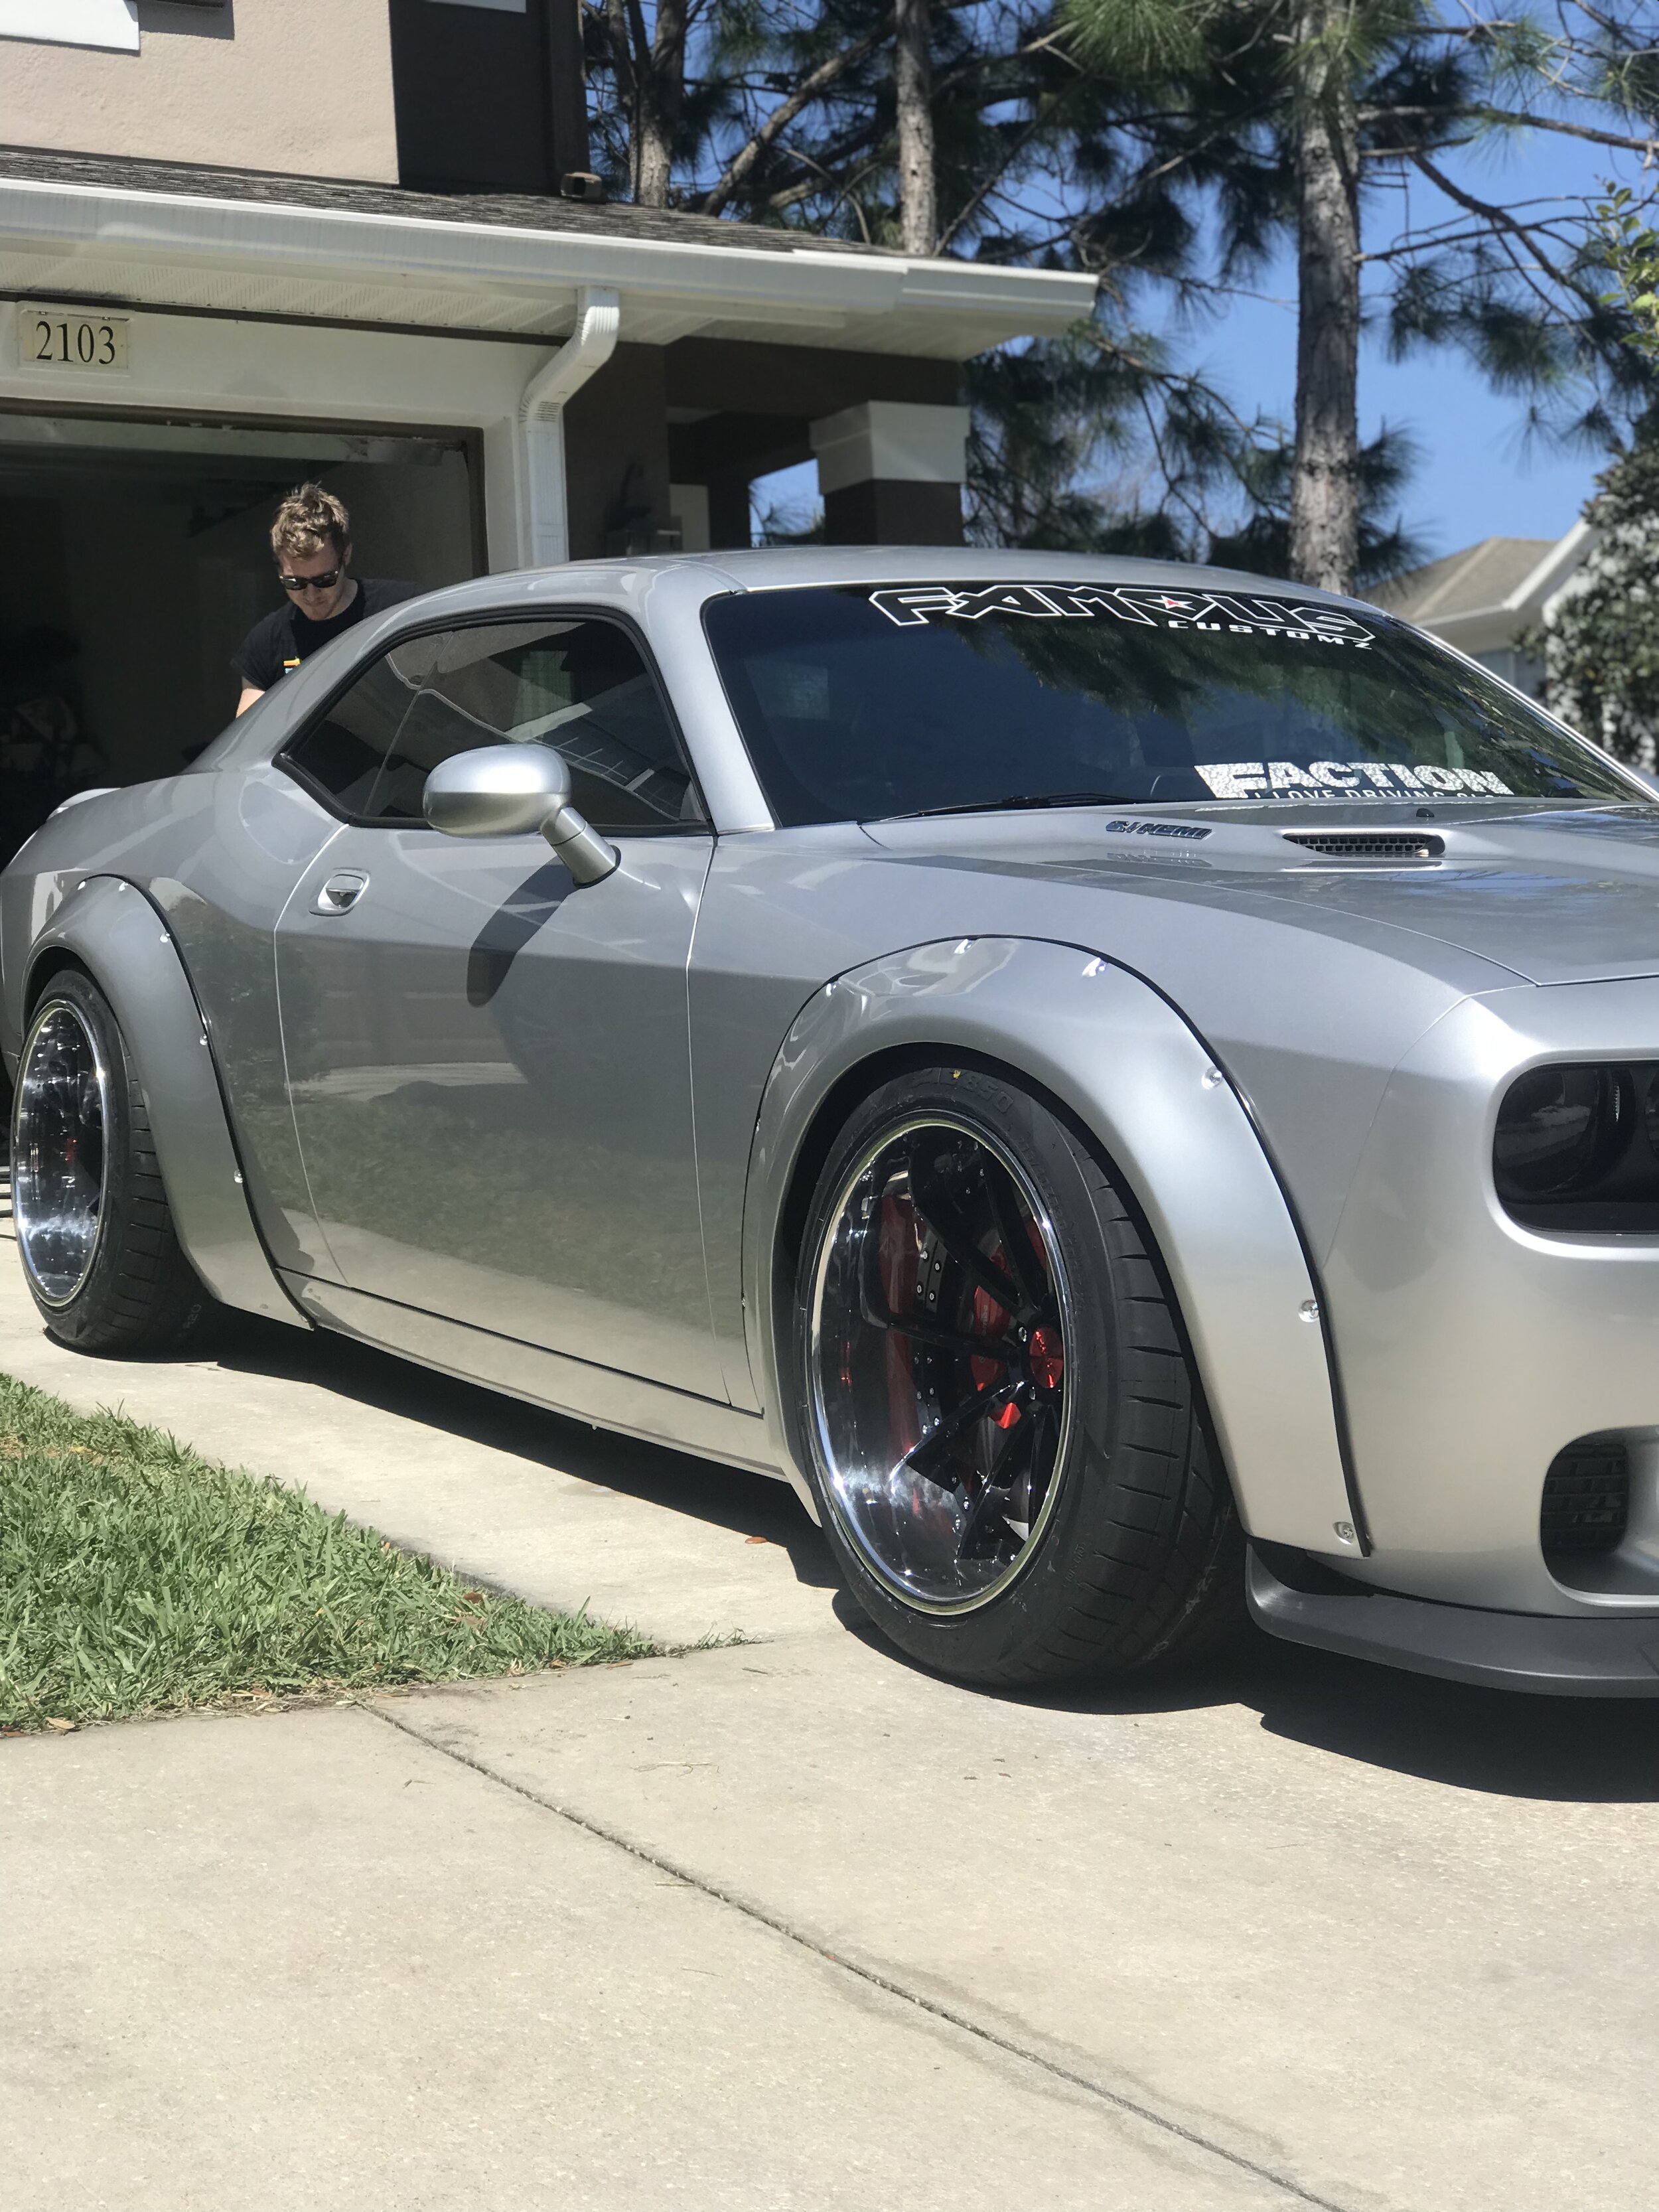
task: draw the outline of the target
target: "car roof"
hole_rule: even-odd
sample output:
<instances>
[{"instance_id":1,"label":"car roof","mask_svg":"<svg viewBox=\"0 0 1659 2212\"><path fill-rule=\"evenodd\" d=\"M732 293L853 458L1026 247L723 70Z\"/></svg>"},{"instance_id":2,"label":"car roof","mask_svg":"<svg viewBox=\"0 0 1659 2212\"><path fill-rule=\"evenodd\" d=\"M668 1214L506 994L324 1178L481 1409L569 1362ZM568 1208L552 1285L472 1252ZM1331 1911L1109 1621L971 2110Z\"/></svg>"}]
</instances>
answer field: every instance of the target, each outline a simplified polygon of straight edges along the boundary
<instances>
[{"instance_id":1,"label":"car roof","mask_svg":"<svg viewBox=\"0 0 1659 2212\"><path fill-rule=\"evenodd\" d=\"M954 580L1070 580L1291 594L1304 604L1364 605L1316 586L1223 568L1122 556L977 547L838 546L813 545L749 549L576 562L534 573L562 587L580 578L635 591L649 577L678 572L707 576L709 592L736 588L749 591L791 586Z\"/></svg>"},{"instance_id":2,"label":"car roof","mask_svg":"<svg viewBox=\"0 0 1659 2212\"><path fill-rule=\"evenodd\" d=\"M817 586L1031 582L1155 586L1240 594L1289 594L1299 605L1363 608L1365 604L1308 586L1225 568L1115 556L971 547L837 547L813 545L595 559L532 569L494 572L399 602L336 639L283 681L271 712L232 724L195 763L202 770L240 766L277 751L292 728L348 670L411 629L535 614L543 609L585 608L635 616L659 635L697 629L703 603L731 593Z\"/></svg>"}]
</instances>

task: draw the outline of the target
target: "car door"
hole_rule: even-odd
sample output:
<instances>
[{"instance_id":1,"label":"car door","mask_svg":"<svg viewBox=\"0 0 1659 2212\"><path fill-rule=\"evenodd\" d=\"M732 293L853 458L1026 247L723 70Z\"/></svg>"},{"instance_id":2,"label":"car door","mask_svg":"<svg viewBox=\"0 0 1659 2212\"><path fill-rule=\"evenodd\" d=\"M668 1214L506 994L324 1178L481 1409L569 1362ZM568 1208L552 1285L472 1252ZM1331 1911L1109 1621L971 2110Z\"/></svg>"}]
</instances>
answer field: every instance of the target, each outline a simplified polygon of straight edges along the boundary
<instances>
[{"instance_id":1,"label":"car door","mask_svg":"<svg viewBox=\"0 0 1659 2212\"><path fill-rule=\"evenodd\" d=\"M319 1230L344 1282L357 1291L713 1398L726 1395L712 1335L697 1200L688 1050L687 973L690 939L714 844L659 688L630 631L604 617L558 613L428 631L395 641L287 747L282 760L343 823L296 885L277 926L276 957L289 1094ZM426 774L453 753L501 742L556 743L571 767L574 803L620 849L621 866L602 882L579 889L538 836L459 841L426 828L420 810Z\"/></svg>"}]
</instances>

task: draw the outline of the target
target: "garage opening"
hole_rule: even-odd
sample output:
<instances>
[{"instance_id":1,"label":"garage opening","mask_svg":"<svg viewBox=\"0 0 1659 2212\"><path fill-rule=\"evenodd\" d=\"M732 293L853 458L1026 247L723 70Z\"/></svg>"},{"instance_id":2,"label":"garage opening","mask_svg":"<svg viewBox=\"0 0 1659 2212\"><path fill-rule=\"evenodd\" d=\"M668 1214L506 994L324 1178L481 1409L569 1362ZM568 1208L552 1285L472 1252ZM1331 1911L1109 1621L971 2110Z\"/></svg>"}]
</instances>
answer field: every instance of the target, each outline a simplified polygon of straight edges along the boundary
<instances>
[{"instance_id":1,"label":"garage opening","mask_svg":"<svg viewBox=\"0 0 1659 2212\"><path fill-rule=\"evenodd\" d=\"M343 498L354 520L354 573L409 581L426 589L466 579L484 568L474 464L466 434L410 435L19 413L0 416L0 865L66 795L93 786L128 784L175 774L231 719L240 688L229 659L253 623L279 602L266 535L274 503L296 483L314 478Z\"/></svg>"}]
</instances>

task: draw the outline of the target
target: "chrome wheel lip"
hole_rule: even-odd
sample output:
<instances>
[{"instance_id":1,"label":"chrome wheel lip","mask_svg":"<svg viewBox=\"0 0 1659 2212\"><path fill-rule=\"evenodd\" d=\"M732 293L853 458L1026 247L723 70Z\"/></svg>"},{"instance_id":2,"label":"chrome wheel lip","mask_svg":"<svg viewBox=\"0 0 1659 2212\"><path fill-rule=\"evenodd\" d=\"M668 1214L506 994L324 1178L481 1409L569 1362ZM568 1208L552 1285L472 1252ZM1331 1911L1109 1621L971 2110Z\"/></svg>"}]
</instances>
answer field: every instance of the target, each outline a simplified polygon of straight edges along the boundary
<instances>
[{"instance_id":1,"label":"chrome wheel lip","mask_svg":"<svg viewBox=\"0 0 1659 2212\"><path fill-rule=\"evenodd\" d=\"M945 1110L918 1113L887 1127L862 1150L841 1182L816 1258L810 1301L808 1435L828 1510L880 1585L913 1612L939 1618L960 1618L977 1612L1001 1597L1024 1575L1034 1559L1056 1508L1073 1431L1075 1395L1070 1365L1077 1340L1069 1279L1048 1211L1026 1172L1003 1142L982 1126ZM823 1353L825 1286L842 1221L856 1187L883 1154L911 1133L926 1129L942 1129L970 1140L991 1155L1010 1176L1038 1227L1059 1310L1068 1369L1050 1477L1040 1510L1017 1555L1002 1574L982 1589L955 1599L927 1596L896 1573L866 1540L856 1517L846 1506L827 1435Z\"/></svg>"},{"instance_id":2,"label":"chrome wheel lip","mask_svg":"<svg viewBox=\"0 0 1659 2212\"><path fill-rule=\"evenodd\" d=\"M49 1309L58 1312L70 1306L84 1288L101 1249L106 1218L111 1090L108 1067L98 1040L81 1010L70 999L54 998L40 1009L31 1025L19 1060L11 1130L11 1195L19 1252L33 1294ZM100 1127L100 1165L95 1208L91 1210L92 1227L80 1269L67 1289L51 1287L40 1273L35 1250L52 1217L29 1218L35 1197L27 1125L32 1104L39 1095L40 1078L33 1078L34 1098L31 1095L31 1065L44 1030L58 1017L71 1022L83 1042L95 1085Z\"/></svg>"}]
</instances>

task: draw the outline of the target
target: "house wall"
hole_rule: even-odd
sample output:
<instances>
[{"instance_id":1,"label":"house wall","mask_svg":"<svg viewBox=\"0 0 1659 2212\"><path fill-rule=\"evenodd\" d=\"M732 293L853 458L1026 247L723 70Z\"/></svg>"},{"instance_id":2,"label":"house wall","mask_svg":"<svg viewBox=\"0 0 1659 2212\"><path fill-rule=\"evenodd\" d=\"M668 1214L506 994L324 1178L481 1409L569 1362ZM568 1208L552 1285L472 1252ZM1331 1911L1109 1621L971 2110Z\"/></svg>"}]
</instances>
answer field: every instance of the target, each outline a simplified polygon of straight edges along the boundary
<instances>
[{"instance_id":1,"label":"house wall","mask_svg":"<svg viewBox=\"0 0 1659 2212\"><path fill-rule=\"evenodd\" d=\"M588 166L585 130L576 131L570 144L556 144L555 70L545 0L518 9L452 4L450 0L389 0L400 180L411 189L544 195L556 189L560 173ZM579 88L575 112L585 112ZM563 0L574 16L576 0Z\"/></svg>"},{"instance_id":2,"label":"house wall","mask_svg":"<svg viewBox=\"0 0 1659 2212\"><path fill-rule=\"evenodd\" d=\"M570 556L576 559L599 556L609 551L650 551L656 532L667 528L671 515L669 443L665 416L664 350L659 348L621 344L604 368L573 397L565 411L564 437Z\"/></svg>"},{"instance_id":3,"label":"house wall","mask_svg":"<svg viewBox=\"0 0 1659 2212\"><path fill-rule=\"evenodd\" d=\"M133 54L10 38L0 42L0 143L60 152L94 153L314 176L395 183L398 172L387 0L237 0L222 9L140 0L141 51Z\"/></svg>"}]
</instances>

